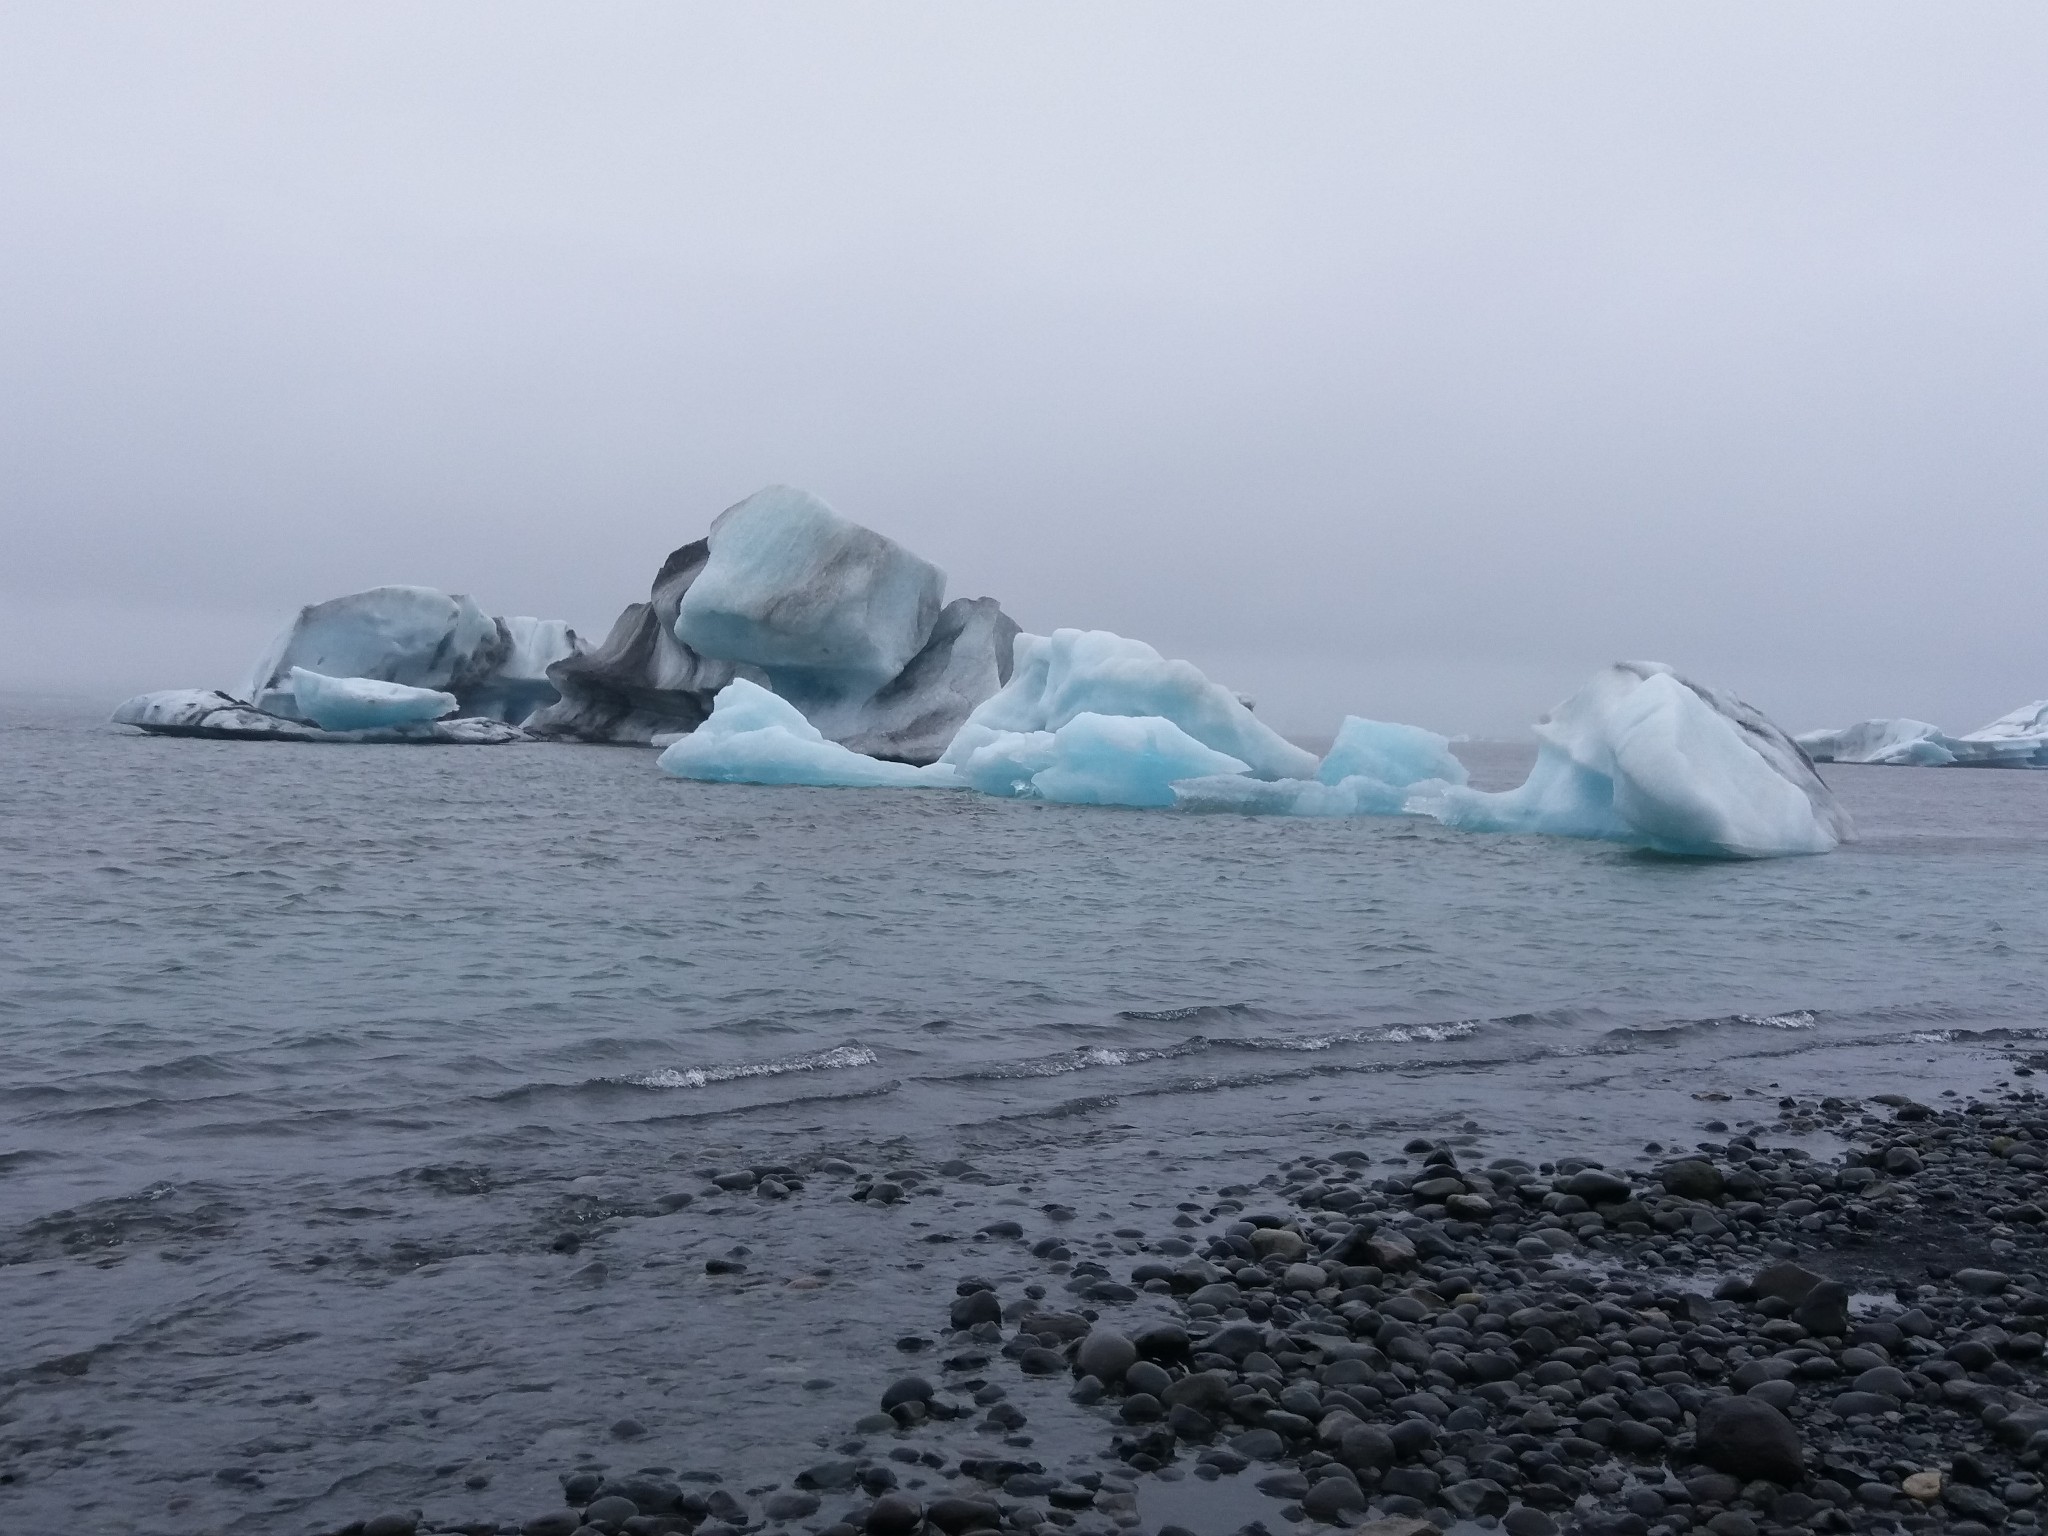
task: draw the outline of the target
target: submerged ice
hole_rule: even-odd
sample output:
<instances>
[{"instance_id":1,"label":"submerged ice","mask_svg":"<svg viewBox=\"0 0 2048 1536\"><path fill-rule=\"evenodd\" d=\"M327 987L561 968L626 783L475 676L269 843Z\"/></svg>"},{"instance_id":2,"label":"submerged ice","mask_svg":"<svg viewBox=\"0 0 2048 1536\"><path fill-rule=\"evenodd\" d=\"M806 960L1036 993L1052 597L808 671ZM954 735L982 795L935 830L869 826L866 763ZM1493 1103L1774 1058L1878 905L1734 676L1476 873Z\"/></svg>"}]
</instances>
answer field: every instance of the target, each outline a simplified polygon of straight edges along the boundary
<instances>
[{"instance_id":1,"label":"submerged ice","mask_svg":"<svg viewBox=\"0 0 2048 1536\"><path fill-rule=\"evenodd\" d=\"M1854 836L1848 815L1814 771L1804 752L1761 713L1732 695L1686 680L1661 664L1633 662L1610 667L1538 722L1539 758L1523 786L1495 794L1454 786L1416 803L1446 825L1467 830L1539 833L1614 840L1672 855L1747 858L1826 852Z\"/></svg>"}]
</instances>

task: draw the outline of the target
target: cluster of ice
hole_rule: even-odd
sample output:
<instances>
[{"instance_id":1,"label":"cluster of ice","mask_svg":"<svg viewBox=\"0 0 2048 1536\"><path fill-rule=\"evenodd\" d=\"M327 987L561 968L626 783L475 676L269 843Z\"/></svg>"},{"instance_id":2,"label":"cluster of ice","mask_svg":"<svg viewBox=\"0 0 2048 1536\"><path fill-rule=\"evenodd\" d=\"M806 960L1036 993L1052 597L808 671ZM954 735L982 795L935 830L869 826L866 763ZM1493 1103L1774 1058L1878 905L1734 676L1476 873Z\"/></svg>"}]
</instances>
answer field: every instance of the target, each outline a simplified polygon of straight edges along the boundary
<instances>
[{"instance_id":1,"label":"cluster of ice","mask_svg":"<svg viewBox=\"0 0 2048 1536\"><path fill-rule=\"evenodd\" d=\"M1907 719L1869 720L1847 728L1806 733L1796 739L1815 761L1904 766L1946 766L2048 768L2048 699L2022 706L1977 731L1951 737L1929 722Z\"/></svg>"},{"instance_id":2,"label":"cluster of ice","mask_svg":"<svg viewBox=\"0 0 2048 1536\"><path fill-rule=\"evenodd\" d=\"M1673 855L1745 859L1826 852L1854 836L1848 815L1815 773L1805 753L1762 714L1732 695L1686 680L1661 664L1635 662L1613 665L1538 722L1539 758L1522 787L1493 794L1460 787L1417 797L1415 807L1456 828L1609 839Z\"/></svg>"},{"instance_id":3,"label":"cluster of ice","mask_svg":"<svg viewBox=\"0 0 2048 1536\"><path fill-rule=\"evenodd\" d=\"M512 726L557 696L547 668L579 652L579 641L567 624L552 620L489 617L469 597L424 587L394 585L371 589L305 607L258 660L240 697L203 690L177 690L140 696L121 705L113 719L154 733L244 739L391 740L494 743L522 738Z\"/></svg>"},{"instance_id":4,"label":"cluster of ice","mask_svg":"<svg viewBox=\"0 0 2048 1536\"><path fill-rule=\"evenodd\" d=\"M1013 672L1007 684L970 714L940 758L985 793L1077 803L1172 806L1174 782L1197 777L1244 774L1263 779L1310 779L1318 767L1315 755L1288 742L1256 718L1234 692L1212 682L1187 661L1167 660L1150 645L1106 632L1059 629L1050 636L1019 635L1015 640Z\"/></svg>"},{"instance_id":5,"label":"cluster of ice","mask_svg":"<svg viewBox=\"0 0 2048 1536\"><path fill-rule=\"evenodd\" d=\"M766 688L745 679L735 679L717 694L711 714L693 731L676 739L663 750L657 766L674 777L717 782L830 787L944 787L957 782L951 769L940 765L922 767L865 756L826 739L792 704Z\"/></svg>"},{"instance_id":6,"label":"cluster of ice","mask_svg":"<svg viewBox=\"0 0 2048 1536\"><path fill-rule=\"evenodd\" d=\"M1319 817L1402 814L1416 793L1466 784L1467 770L1451 751L1448 739L1420 727L1348 716L1312 781L1292 780L1264 781L1240 776L1204 777L1174 784L1175 801L1183 810Z\"/></svg>"},{"instance_id":7,"label":"cluster of ice","mask_svg":"<svg viewBox=\"0 0 2048 1536\"><path fill-rule=\"evenodd\" d=\"M720 690L737 678L757 683L794 703L823 736L871 757L928 764L943 751L971 710L1009 680L1015 624L990 598L963 598L942 606L944 573L885 537L849 521L808 493L780 486L766 488L719 515L706 538L674 552L657 578L648 602L629 607L598 650L550 669L562 700L528 722L529 731L545 737L644 743L662 735L694 730L707 717Z\"/></svg>"},{"instance_id":8,"label":"cluster of ice","mask_svg":"<svg viewBox=\"0 0 2048 1536\"><path fill-rule=\"evenodd\" d=\"M458 700L452 693L361 677L332 677L295 665L289 672L296 715L325 731L342 732L400 726L436 720L459 710Z\"/></svg>"}]
</instances>

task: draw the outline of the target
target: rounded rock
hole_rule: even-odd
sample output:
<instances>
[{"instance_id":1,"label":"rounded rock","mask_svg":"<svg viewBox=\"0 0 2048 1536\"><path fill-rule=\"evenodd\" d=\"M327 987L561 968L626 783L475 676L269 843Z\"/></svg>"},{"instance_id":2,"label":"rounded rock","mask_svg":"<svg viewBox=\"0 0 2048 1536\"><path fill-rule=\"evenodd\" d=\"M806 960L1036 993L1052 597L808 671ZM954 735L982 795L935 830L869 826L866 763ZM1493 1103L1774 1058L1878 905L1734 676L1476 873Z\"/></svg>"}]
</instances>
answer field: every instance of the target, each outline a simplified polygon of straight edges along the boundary
<instances>
[{"instance_id":1,"label":"rounded rock","mask_svg":"<svg viewBox=\"0 0 2048 1536\"><path fill-rule=\"evenodd\" d=\"M1112 1329L1098 1327L1091 1330L1082 1340L1075 1355L1074 1367L1077 1374L1095 1376L1107 1385L1121 1381L1125 1373L1138 1359L1137 1347L1124 1335Z\"/></svg>"},{"instance_id":2,"label":"rounded rock","mask_svg":"<svg viewBox=\"0 0 2048 1536\"><path fill-rule=\"evenodd\" d=\"M1760 1478L1786 1485L1794 1484L1805 1474L1804 1449L1795 1426L1777 1409L1753 1396L1717 1398L1698 1413L1697 1452L1702 1461L1744 1481Z\"/></svg>"},{"instance_id":3,"label":"rounded rock","mask_svg":"<svg viewBox=\"0 0 2048 1536\"><path fill-rule=\"evenodd\" d=\"M872 1536L909 1536L924 1522L925 1512L920 1500L908 1493L894 1492L879 1498L866 1515L865 1530Z\"/></svg>"}]
</instances>

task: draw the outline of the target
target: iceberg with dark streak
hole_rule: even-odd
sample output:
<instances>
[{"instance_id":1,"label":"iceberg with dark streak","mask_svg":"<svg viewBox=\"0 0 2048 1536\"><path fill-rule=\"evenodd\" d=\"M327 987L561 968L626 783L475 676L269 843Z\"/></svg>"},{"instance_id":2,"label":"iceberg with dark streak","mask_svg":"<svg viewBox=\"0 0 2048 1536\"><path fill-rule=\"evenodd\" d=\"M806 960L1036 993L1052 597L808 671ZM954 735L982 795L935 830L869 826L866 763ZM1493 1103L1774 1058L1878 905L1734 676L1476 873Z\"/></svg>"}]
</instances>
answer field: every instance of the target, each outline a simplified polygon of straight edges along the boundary
<instances>
[{"instance_id":1,"label":"iceberg with dark streak","mask_svg":"<svg viewBox=\"0 0 2048 1536\"><path fill-rule=\"evenodd\" d=\"M148 693L126 700L112 715L113 723L133 726L151 735L239 741L274 741L351 744L497 745L528 740L519 728L497 720L479 717L444 718L353 730L326 730L307 722L255 709L245 701L218 690L181 689Z\"/></svg>"},{"instance_id":2,"label":"iceberg with dark streak","mask_svg":"<svg viewBox=\"0 0 2048 1536\"><path fill-rule=\"evenodd\" d=\"M1805 752L1760 712L1731 694L1682 678L1661 663L1629 662L1610 667L1538 722L1539 759L1520 788L1491 794L1457 786L1415 795L1410 807L1459 829L1606 839L1672 855L1745 859L1826 852L1855 836L1850 818L1815 771Z\"/></svg>"},{"instance_id":3,"label":"iceberg with dark streak","mask_svg":"<svg viewBox=\"0 0 2048 1536\"><path fill-rule=\"evenodd\" d=\"M1016 625L990 597L943 600L945 573L883 536L848 520L812 495L786 487L768 487L719 515L706 538L676 549L658 575L648 601L627 608L602 646L549 669L561 699L526 722L542 738L643 744L698 728L727 684L742 678L788 699L824 737L875 758L922 765L936 760L974 708L1009 681Z\"/></svg>"}]
</instances>

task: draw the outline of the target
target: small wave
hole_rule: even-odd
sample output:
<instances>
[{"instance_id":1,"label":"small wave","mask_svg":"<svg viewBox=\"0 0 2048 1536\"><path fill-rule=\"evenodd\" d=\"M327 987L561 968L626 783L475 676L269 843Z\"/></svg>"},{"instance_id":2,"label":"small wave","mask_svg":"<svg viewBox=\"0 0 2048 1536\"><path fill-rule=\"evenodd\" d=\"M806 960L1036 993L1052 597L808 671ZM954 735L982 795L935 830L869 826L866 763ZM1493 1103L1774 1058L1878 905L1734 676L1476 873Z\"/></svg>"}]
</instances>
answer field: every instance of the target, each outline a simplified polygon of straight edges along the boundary
<instances>
[{"instance_id":1,"label":"small wave","mask_svg":"<svg viewBox=\"0 0 2048 1536\"><path fill-rule=\"evenodd\" d=\"M1211 1048L1215 1043L1199 1035L1165 1047L1125 1047L1085 1046L1051 1056L985 1066L936 1079L955 1082L996 1081L1054 1077L1097 1068L1115 1068L1194 1055Z\"/></svg>"},{"instance_id":2,"label":"small wave","mask_svg":"<svg viewBox=\"0 0 2048 1536\"><path fill-rule=\"evenodd\" d=\"M1959 1031L1946 1029L1915 1032L1908 1036L1909 1041L1914 1044L1933 1045L1953 1043L1958 1037Z\"/></svg>"},{"instance_id":3,"label":"small wave","mask_svg":"<svg viewBox=\"0 0 2048 1536\"><path fill-rule=\"evenodd\" d=\"M880 1058L871 1048L857 1044L843 1044L822 1051L763 1062L666 1069L609 1079L634 1086L655 1089L693 1089L728 1082L800 1072L850 1069L877 1065Z\"/></svg>"},{"instance_id":4,"label":"small wave","mask_svg":"<svg viewBox=\"0 0 2048 1536\"><path fill-rule=\"evenodd\" d=\"M1732 1021L1749 1026L1789 1030L1801 1030L1815 1028L1817 1021L1816 1016L1811 1010L1798 1010L1782 1014L1736 1014Z\"/></svg>"},{"instance_id":5,"label":"small wave","mask_svg":"<svg viewBox=\"0 0 2048 1536\"><path fill-rule=\"evenodd\" d=\"M1120 1010L1116 1016L1122 1019L1140 1022L1179 1022L1200 1018L1225 1018L1251 1015L1257 1011L1251 1004L1241 1003L1193 1005L1156 1010Z\"/></svg>"}]
</instances>

